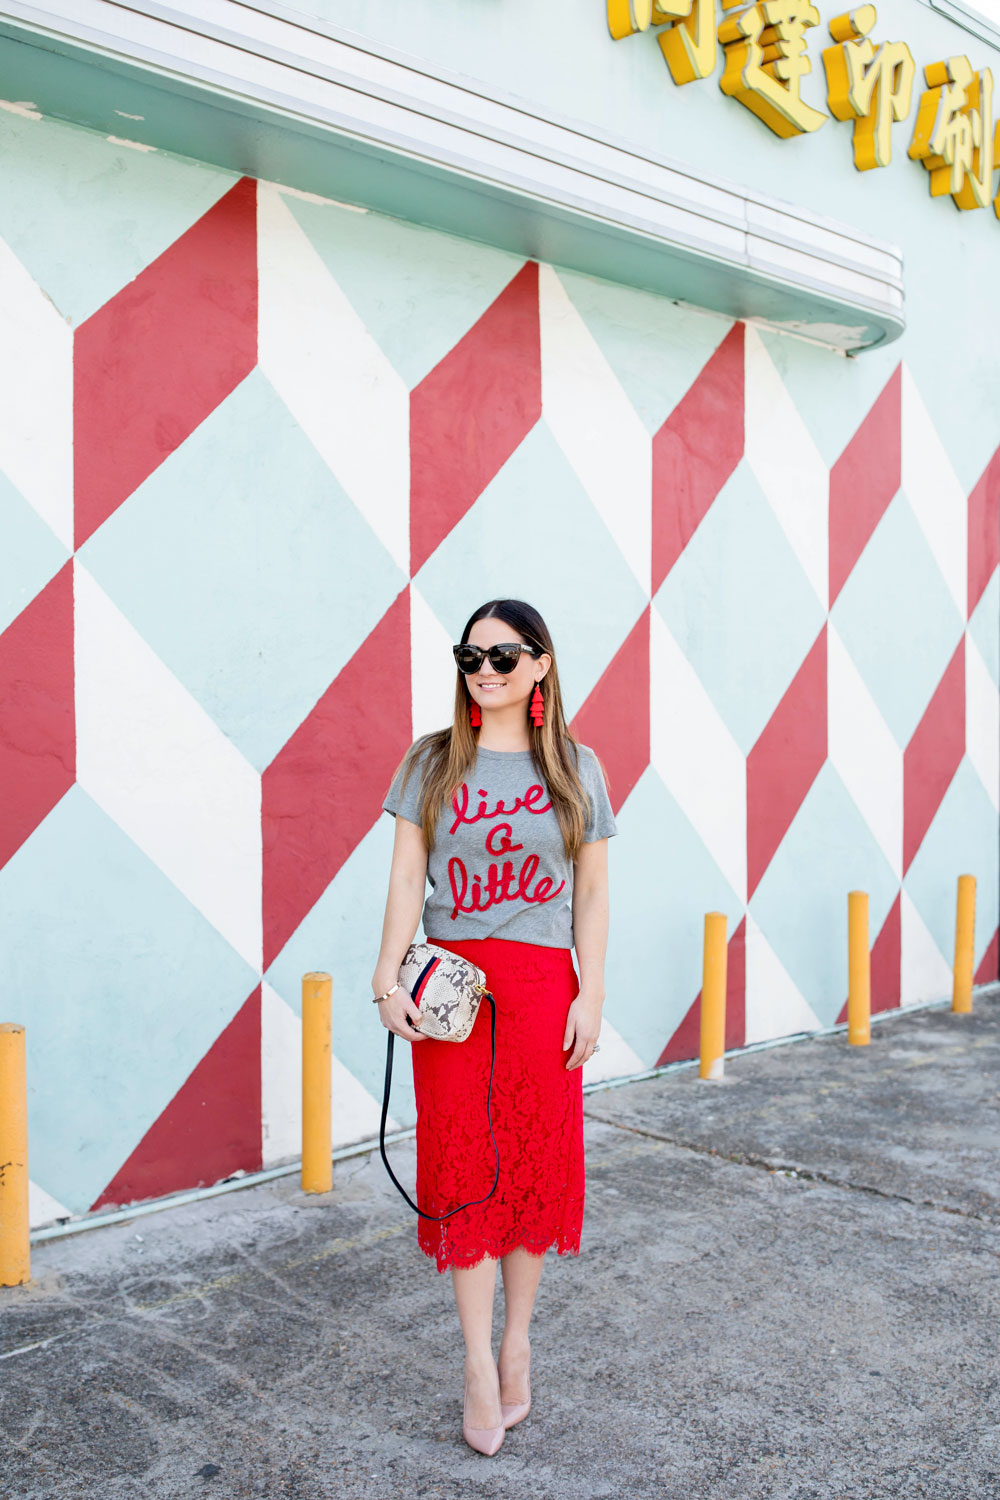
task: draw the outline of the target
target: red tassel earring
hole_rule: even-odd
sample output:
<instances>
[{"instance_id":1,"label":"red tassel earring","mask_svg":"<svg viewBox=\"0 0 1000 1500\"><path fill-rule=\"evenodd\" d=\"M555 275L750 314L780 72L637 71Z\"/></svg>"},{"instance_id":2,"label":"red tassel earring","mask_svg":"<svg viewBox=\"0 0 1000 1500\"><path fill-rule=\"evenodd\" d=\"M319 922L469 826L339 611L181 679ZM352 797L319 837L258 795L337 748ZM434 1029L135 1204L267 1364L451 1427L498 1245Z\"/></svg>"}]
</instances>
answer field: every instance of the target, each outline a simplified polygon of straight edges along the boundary
<instances>
[{"instance_id":1,"label":"red tassel earring","mask_svg":"<svg viewBox=\"0 0 1000 1500\"><path fill-rule=\"evenodd\" d=\"M470 723L472 727L481 727L481 708L477 701L470 696Z\"/></svg>"},{"instance_id":2,"label":"red tassel earring","mask_svg":"<svg viewBox=\"0 0 1000 1500\"><path fill-rule=\"evenodd\" d=\"M535 727L539 728L543 725L544 702L537 680L529 705L529 714Z\"/></svg>"}]
</instances>

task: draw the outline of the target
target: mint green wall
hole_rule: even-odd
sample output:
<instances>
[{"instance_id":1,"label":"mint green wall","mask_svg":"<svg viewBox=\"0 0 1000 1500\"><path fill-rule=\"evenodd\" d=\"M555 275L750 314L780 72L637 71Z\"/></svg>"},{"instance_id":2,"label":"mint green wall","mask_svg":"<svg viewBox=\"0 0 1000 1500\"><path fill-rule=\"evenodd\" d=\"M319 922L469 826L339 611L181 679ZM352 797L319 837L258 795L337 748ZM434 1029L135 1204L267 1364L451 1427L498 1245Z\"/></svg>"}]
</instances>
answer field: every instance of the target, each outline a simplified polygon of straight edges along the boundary
<instances>
[{"instance_id":1,"label":"mint green wall","mask_svg":"<svg viewBox=\"0 0 1000 1500\"><path fill-rule=\"evenodd\" d=\"M949 199L930 199L928 172L906 156L926 64L957 53L967 54L974 68L992 67L1000 100L1000 51L917 0L879 4L874 39L906 40L918 66L910 117L893 127L893 160L888 167L860 174L853 166L850 125L832 119L808 136L783 141L718 87L722 58L713 78L675 87L652 35L611 40L602 0L569 7L540 5L532 0L416 0L404 6L372 5L369 0L303 1L296 9L381 46L425 61L430 71L444 69L536 109L581 122L597 134L624 140L713 177L727 177L752 189L808 208L903 246L908 326L905 343L864 357L869 369L861 379L879 385L903 354L937 420L944 424L950 455L964 486L971 489L997 444L994 419L1000 315L995 282L1000 259L1000 222L992 211L961 212ZM829 43L828 22L842 7L829 0L819 7L822 23L807 33L813 70L802 91L812 106L825 109L825 80L820 51ZM814 399L824 404L837 396L826 389Z\"/></svg>"},{"instance_id":2,"label":"mint green wall","mask_svg":"<svg viewBox=\"0 0 1000 1500\"><path fill-rule=\"evenodd\" d=\"M893 166L864 175L853 170L850 128L832 120L813 136L782 143L711 80L676 89L650 36L611 42L600 7L534 19L523 0L467 5L419 0L406 10L341 5L338 24L380 24L386 42L549 110L612 133L903 245L908 329L896 344L852 359L777 333L746 332L745 394L719 422L746 420L746 453L672 571L647 601L633 570L639 526L649 535L649 445L731 332L729 322L620 283L542 265L542 416L412 580L408 610L416 653L437 648L480 599L500 592L539 600L557 635L570 715L596 704L583 738L645 755L641 658L616 656L648 630L653 752L624 797L612 852L613 920L608 959L608 1076L651 1066L683 1027L699 987L703 912L724 909L747 963L742 1040L783 1035L837 1018L846 988L843 918L847 889L871 889L873 940L902 899L904 1001L942 997L947 986L957 873L977 873L976 966L996 952L998 877L994 763L1000 598L997 568L966 625L945 588L956 572L940 519L953 523L1000 442L1000 334L995 287L1000 219L930 199L926 171L904 155L914 116L896 130ZM240 1075L243 1135L225 1169L287 1158L297 1150L297 985L304 970L329 966L349 1003L338 1022L337 1142L375 1134L383 1052L365 996L378 935L391 832L382 818L363 832L273 963L260 962L261 754L229 732L265 656L312 711L314 651L331 683L349 653L362 654L390 614L408 583L404 557L411 392L452 352L521 271L522 257L405 222L417 190L389 217L306 200L263 179L252 190L261 344L256 365L147 478L74 561L78 781L0 870L7 915L6 1002L34 1038L33 1222L93 1207L135 1155L160 1174L113 1187L116 1194L168 1191L222 1172L197 1149L166 1168L156 1132L188 1081L231 1071L212 1037L239 1018L263 1077ZM7 549L0 575L6 627L14 625L70 555L44 532L52 450L69 476L72 335L117 300L127 313L122 348L148 335L130 289L172 248L209 303L215 294L189 235L240 183L238 174L205 164L214 148L208 110L184 117L191 154L130 148L77 125L0 109L0 293L16 318L19 419L39 435L31 451L0 454ZM797 728L828 711L832 745L753 901L744 901L738 788L756 735L821 634L835 638L830 692L794 697ZM905 366L903 451L917 495L900 488L832 610L823 597L827 475L901 362ZM915 725L962 643L980 715L904 882L888 867L877 838L902 806L903 759ZM957 50L996 66L989 48L914 2L884 13L877 35L907 38L920 64ZM402 750L411 732L404 647L373 661ZM342 615L285 619L302 593L297 543L312 567L327 569ZM108 1073L90 1075L65 1041L64 1010L94 1017ZM150 1049L123 1015L167 1019L172 1045ZM349 196L336 152L318 140L331 197ZM47 944L48 990L35 984L33 921ZM208 847L230 862L217 880L194 885ZM413 1103L401 1068L393 1110L410 1124ZM215 582L213 556L234 580L220 616ZM265 561L271 584L263 604L245 584ZM133 953L153 970L136 1010ZM620 711L622 679L639 705L636 729ZM231 524L218 496L247 507L248 524ZM705 787L723 789L724 828L708 805ZM664 971L664 984L636 986L635 974ZM78 1120L109 1122L81 1142ZM247 653L231 627L240 600ZM195 793L227 824L222 838ZM380 769L364 790L375 807ZM59 923L44 906L57 890Z\"/></svg>"}]
</instances>

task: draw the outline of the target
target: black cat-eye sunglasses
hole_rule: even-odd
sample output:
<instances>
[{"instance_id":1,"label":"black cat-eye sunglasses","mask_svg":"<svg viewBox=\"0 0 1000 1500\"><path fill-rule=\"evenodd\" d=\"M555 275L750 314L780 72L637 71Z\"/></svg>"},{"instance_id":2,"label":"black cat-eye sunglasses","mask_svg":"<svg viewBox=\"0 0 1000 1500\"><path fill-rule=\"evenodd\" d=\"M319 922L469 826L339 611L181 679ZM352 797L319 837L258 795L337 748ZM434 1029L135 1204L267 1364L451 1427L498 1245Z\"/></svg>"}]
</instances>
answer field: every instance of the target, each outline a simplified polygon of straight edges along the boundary
<instances>
[{"instance_id":1,"label":"black cat-eye sunglasses","mask_svg":"<svg viewBox=\"0 0 1000 1500\"><path fill-rule=\"evenodd\" d=\"M507 674L514 670L523 651L536 658L542 654L542 648L519 642L497 643L488 649L469 644L453 645L453 652L459 671L464 675L471 675L479 671L487 654L496 673Z\"/></svg>"}]
</instances>

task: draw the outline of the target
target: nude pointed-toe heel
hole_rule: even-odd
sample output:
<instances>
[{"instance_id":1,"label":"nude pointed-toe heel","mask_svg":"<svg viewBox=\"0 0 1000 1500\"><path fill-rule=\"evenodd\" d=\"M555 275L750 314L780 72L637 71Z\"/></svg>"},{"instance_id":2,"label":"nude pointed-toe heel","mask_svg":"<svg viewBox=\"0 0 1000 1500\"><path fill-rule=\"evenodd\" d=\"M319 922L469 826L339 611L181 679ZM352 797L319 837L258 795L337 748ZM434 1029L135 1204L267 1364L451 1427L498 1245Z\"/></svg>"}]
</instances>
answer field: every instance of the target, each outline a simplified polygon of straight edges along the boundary
<instances>
[{"instance_id":1,"label":"nude pointed-toe heel","mask_svg":"<svg viewBox=\"0 0 1000 1500\"><path fill-rule=\"evenodd\" d=\"M524 1419L528 1414L531 1404L530 1369L530 1353L526 1370L526 1383L528 1390L528 1398L525 1402L511 1403L501 1402L501 1410L505 1429L508 1429Z\"/></svg>"},{"instance_id":2,"label":"nude pointed-toe heel","mask_svg":"<svg viewBox=\"0 0 1000 1500\"><path fill-rule=\"evenodd\" d=\"M463 1436L468 1445L477 1451L489 1455L495 1454L504 1440L505 1428L503 1421L496 1427L471 1427L466 1420L468 1383L466 1379L463 1403Z\"/></svg>"}]
</instances>

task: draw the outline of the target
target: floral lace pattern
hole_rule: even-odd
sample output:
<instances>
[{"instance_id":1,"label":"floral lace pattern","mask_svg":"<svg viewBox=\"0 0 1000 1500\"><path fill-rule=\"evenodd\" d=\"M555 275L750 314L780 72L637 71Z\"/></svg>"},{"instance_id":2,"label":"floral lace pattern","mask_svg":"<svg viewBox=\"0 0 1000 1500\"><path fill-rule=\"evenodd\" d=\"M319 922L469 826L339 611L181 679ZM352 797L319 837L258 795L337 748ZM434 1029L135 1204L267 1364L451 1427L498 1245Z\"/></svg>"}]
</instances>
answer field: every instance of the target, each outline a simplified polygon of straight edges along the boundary
<instances>
[{"instance_id":1,"label":"floral lace pattern","mask_svg":"<svg viewBox=\"0 0 1000 1500\"><path fill-rule=\"evenodd\" d=\"M558 1254L579 1254L585 1197L582 1090L582 1068L565 1069L570 1052L562 1047L567 1010L580 988L570 949L495 938L444 941L428 937L482 967L496 1004L496 1057L492 1095L493 1131L501 1159L497 1189L484 1203L467 1207L441 1221L417 1218L418 1245L440 1270L476 1265L487 1255L498 1258L519 1246L539 1255L554 1245ZM471 1033L462 1043L433 1039L411 1045L417 1116L416 1203L428 1213L443 1213L460 1203L487 1197L497 1169L486 1113L491 1054L489 1002L482 1001Z\"/></svg>"}]
</instances>

